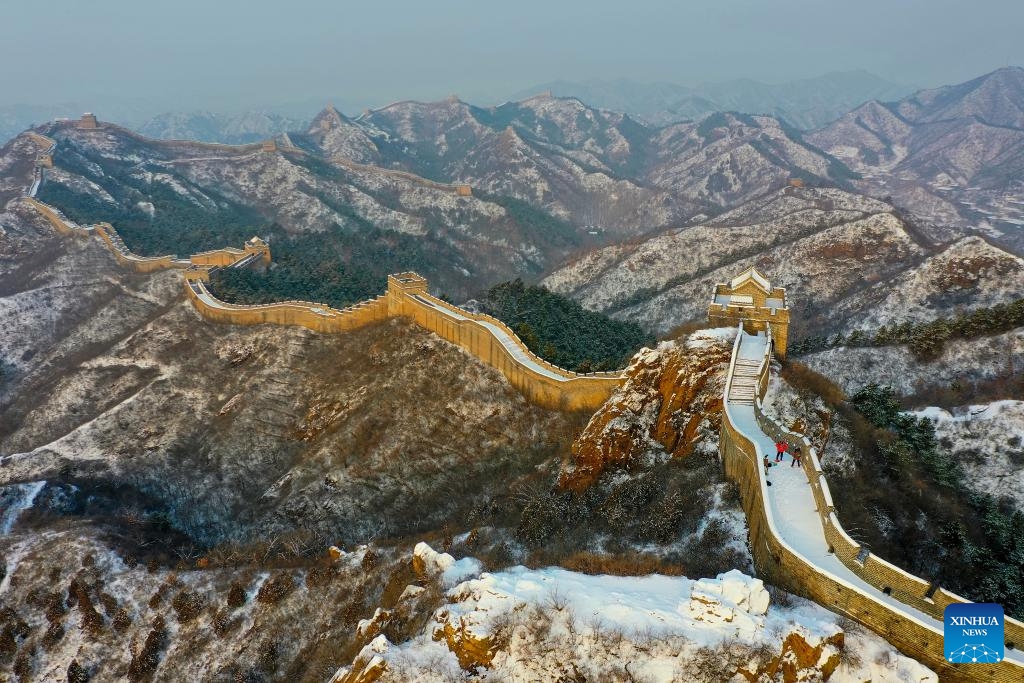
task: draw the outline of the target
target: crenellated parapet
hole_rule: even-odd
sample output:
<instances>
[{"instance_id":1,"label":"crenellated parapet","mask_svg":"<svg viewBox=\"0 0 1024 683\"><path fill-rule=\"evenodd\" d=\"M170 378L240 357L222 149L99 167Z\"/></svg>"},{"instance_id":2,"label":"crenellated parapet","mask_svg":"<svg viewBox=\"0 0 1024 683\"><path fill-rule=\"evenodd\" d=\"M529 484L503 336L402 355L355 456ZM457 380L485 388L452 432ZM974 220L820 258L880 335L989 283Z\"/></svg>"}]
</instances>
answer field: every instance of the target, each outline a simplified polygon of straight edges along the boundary
<instances>
[{"instance_id":1,"label":"crenellated parapet","mask_svg":"<svg viewBox=\"0 0 1024 683\"><path fill-rule=\"evenodd\" d=\"M616 372L580 374L557 367L533 354L511 329L493 317L464 310L429 295L427 280L416 273L407 272L389 275L386 294L340 309L324 304L305 301L288 301L257 305L239 305L221 301L208 290L207 283L219 270L271 263L270 246L257 236L248 240L242 249L229 247L194 254L187 259L180 259L173 255L145 257L132 253L110 223L103 223L87 228L78 227L57 210L32 198L26 198L60 233L85 237L98 235L121 266L144 273L167 269L182 270L185 295L204 319L220 323L246 325L273 324L301 326L319 333L341 333L391 318L405 318L455 344L502 373L512 385L533 402L552 409L573 410L593 410L600 406L624 380L624 374Z\"/></svg>"},{"instance_id":2,"label":"crenellated parapet","mask_svg":"<svg viewBox=\"0 0 1024 683\"><path fill-rule=\"evenodd\" d=\"M502 372L509 382L535 403L546 407L567 410L593 410L602 405L623 382L626 376L620 372L577 373L558 367L535 355L505 323L491 316L467 311L430 295L427 290L427 281L417 274L408 272L389 276L387 296L389 316L410 318L418 325L459 346L472 355Z\"/></svg>"},{"instance_id":3,"label":"crenellated parapet","mask_svg":"<svg viewBox=\"0 0 1024 683\"><path fill-rule=\"evenodd\" d=\"M764 339L772 330L755 333L747 332L745 323L737 323L737 336L727 377L719 445L726 476L737 483L748 526L749 545L759 577L847 616L878 633L907 655L920 660L938 672L941 680L958 681L986 680L1004 682L1024 680L1024 657L1019 650L1024 638L1024 624L1009 617L1004 621L1008 658L997 664L952 665L945 660L943 645L943 612L947 604L969 602L961 597L913 575L872 554L849 536L841 524L816 450L805 436L785 429L763 411L762 401L768 392L772 345ZM772 501L782 476L799 476L796 470L790 475L788 466L772 476L776 484L772 489L762 461L778 439L800 447L804 455L800 464L811 496L804 509L791 488L788 498ZM753 401L732 399L733 383L744 376L755 378ZM794 509L798 528L785 528L778 515ZM744 342L764 353L744 353ZM749 369L756 357L756 370Z\"/></svg>"},{"instance_id":4,"label":"crenellated parapet","mask_svg":"<svg viewBox=\"0 0 1024 683\"><path fill-rule=\"evenodd\" d=\"M755 267L751 267L727 283L720 283L715 286L714 294L708 310L709 320L714 326L731 327L741 323L748 333L764 332L771 328L775 354L782 358L786 356L790 315L784 288L773 286Z\"/></svg>"}]
</instances>

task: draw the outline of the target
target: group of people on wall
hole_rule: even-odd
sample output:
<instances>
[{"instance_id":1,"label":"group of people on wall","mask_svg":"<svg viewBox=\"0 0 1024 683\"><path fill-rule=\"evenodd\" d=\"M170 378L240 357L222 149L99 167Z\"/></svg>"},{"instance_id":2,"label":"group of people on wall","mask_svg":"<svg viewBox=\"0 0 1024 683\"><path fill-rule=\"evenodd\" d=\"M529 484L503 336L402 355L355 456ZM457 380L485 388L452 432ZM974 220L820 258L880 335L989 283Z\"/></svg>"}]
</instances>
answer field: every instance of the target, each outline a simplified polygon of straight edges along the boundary
<instances>
[{"instance_id":1,"label":"group of people on wall","mask_svg":"<svg viewBox=\"0 0 1024 683\"><path fill-rule=\"evenodd\" d=\"M767 476L771 467L776 466L782 463L785 455L789 452L789 444L784 440L780 440L775 443L776 453L773 463L766 453L763 458L763 465ZM799 467L801 464L802 452L800 446L796 444L790 454L791 458L791 467Z\"/></svg>"}]
</instances>

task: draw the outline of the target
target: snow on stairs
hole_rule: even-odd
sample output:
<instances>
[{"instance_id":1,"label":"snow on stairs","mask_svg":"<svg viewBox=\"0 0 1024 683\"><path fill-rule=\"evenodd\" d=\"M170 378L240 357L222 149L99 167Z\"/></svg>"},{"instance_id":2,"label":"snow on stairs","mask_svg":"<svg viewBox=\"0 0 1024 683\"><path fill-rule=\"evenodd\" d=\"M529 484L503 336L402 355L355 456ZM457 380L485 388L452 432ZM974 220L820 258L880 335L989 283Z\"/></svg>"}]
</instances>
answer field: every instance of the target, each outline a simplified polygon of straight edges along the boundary
<instances>
[{"instance_id":1,"label":"snow on stairs","mask_svg":"<svg viewBox=\"0 0 1024 683\"><path fill-rule=\"evenodd\" d=\"M736 361L728 398L730 402L743 405L753 405L757 389L760 362L746 359L738 358Z\"/></svg>"}]
</instances>

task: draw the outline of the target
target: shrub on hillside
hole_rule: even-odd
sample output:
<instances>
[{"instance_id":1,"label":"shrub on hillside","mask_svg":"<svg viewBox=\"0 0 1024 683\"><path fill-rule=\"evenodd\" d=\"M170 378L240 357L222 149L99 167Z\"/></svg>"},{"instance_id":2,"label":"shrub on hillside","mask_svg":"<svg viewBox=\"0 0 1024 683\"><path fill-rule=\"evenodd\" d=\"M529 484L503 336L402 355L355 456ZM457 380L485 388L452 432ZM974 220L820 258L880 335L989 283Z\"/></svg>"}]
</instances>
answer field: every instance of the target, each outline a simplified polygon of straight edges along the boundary
<instances>
[{"instance_id":1,"label":"shrub on hillside","mask_svg":"<svg viewBox=\"0 0 1024 683\"><path fill-rule=\"evenodd\" d=\"M172 602L172 606L177 615L178 623L184 624L196 618L201 612L205 605L205 601L201 595L195 591L183 590L176 594Z\"/></svg>"},{"instance_id":2,"label":"shrub on hillside","mask_svg":"<svg viewBox=\"0 0 1024 683\"><path fill-rule=\"evenodd\" d=\"M900 324L884 325L873 332L856 330L849 335L813 336L794 341L787 349L791 357L811 353L838 346L859 347L876 347L894 345L906 345L918 360L926 362L936 360L943 352L947 341L951 339L969 339L1000 334L1024 325L1024 298L952 316L919 323L904 322Z\"/></svg>"},{"instance_id":3,"label":"shrub on hillside","mask_svg":"<svg viewBox=\"0 0 1024 683\"><path fill-rule=\"evenodd\" d=\"M72 660L68 667L67 674L67 679L68 683L88 683L90 677L87 671L79 664L77 660Z\"/></svg>"},{"instance_id":4,"label":"shrub on hillside","mask_svg":"<svg viewBox=\"0 0 1024 683\"><path fill-rule=\"evenodd\" d=\"M1001 603L1008 614L1020 616L1024 610L1024 515L1009 502L973 492L965 484L962 466L936 438L932 421L904 414L893 389L870 384L855 393L839 411L854 440L855 471L830 473L830 485L843 526L856 538L880 556L909 571L975 601Z\"/></svg>"},{"instance_id":5,"label":"shrub on hillside","mask_svg":"<svg viewBox=\"0 0 1024 683\"><path fill-rule=\"evenodd\" d=\"M268 579L263 584L260 588L256 597L257 601L264 604L275 604L288 595L295 589L295 582L291 574L286 572L282 572Z\"/></svg>"},{"instance_id":6,"label":"shrub on hillside","mask_svg":"<svg viewBox=\"0 0 1024 683\"><path fill-rule=\"evenodd\" d=\"M152 627L141 649L132 658L126 675L129 680L135 682L147 679L158 667L163 649L166 645L168 634L164 618L158 615L152 623Z\"/></svg>"},{"instance_id":7,"label":"shrub on hillside","mask_svg":"<svg viewBox=\"0 0 1024 683\"><path fill-rule=\"evenodd\" d=\"M230 586L227 597L227 605L231 608L236 609L244 605L247 600L247 595L245 587L236 582Z\"/></svg>"}]
</instances>

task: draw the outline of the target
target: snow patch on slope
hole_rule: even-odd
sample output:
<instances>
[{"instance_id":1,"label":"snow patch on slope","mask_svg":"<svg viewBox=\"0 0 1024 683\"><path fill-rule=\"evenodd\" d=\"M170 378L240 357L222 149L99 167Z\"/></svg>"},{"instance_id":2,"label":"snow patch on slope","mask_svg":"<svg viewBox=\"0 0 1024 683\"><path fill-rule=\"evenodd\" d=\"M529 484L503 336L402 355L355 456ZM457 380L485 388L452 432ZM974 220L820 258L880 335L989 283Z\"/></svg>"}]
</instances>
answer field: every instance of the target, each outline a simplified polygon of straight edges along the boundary
<instances>
[{"instance_id":1,"label":"snow patch on slope","mask_svg":"<svg viewBox=\"0 0 1024 683\"><path fill-rule=\"evenodd\" d=\"M1004 400L983 404L966 406L947 410L934 406L911 412L915 417L927 417L935 423L936 433L942 447L951 451L953 455L963 466L967 474L966 483L977 491L1011 498L1020 510L1024 510L1024 400Z\"/></svg>"},{"instance_id":2,"label":"snow patch on slope","mask_svg":"<svg viewBox=\"0 0 1024 683\"><path fill-rule=\"evenodd\" d=\"M357 658L364 668L383 671L380 681L414 680L427 682L456 680L499 681L563 680L622 679L656 682L696 679L702 665L746 668L755 671L778 653L785 639L796 633L811 649L821 648L817 668L834 658L842 661L830 680L844 682L870 680L909 681L936 681L933 671L895 652L884 640L855 628L845 631L846 648L858 653L858 658L840 658L836 638L842 632L836 615L810 602L794 597L788 606L773 605L762 581L733 570L708 580L656 575L633 577L582 574L558 568L529 569L520 565L496 573L483 572L451 588L431 622L421 633L405 643L393 645L382 635L374 638ZM471 667L476 673L466 671L458 653L450 649L453 642L489 650L493 657L487 668ZM358 673L347 667L339 671L334 680L357 680Z\"/></svg>"}]
</instances>

